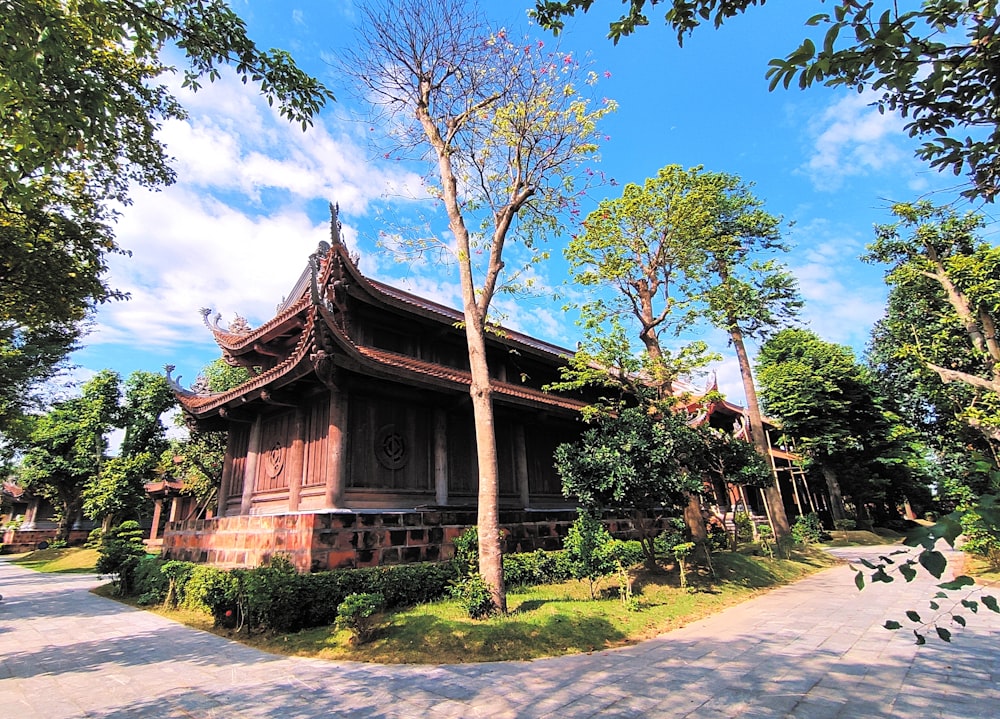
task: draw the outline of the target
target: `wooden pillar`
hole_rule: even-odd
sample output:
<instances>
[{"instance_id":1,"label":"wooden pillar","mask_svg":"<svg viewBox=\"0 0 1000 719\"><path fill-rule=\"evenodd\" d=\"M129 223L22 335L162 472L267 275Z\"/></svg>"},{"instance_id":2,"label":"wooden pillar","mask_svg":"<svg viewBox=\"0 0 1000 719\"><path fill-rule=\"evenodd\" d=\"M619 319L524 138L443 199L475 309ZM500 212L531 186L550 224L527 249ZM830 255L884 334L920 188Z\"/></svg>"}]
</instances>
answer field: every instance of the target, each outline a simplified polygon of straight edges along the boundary
<instances>
[{"instance_id":1,"label":"wooden pillar","mask_svg":"<svg viewBox=\"0 0 1000 719\"><path fill-rule=\"evenodd\" d=\"M522 506L526 508L530 506L530 498L526 441L524 426L520 423L516 423L513 428L514 438L514 466L516 483L519 491Z\"/></svg>"},{"instance_id":2,"label":"wooden pillar","mask_svg":"<svg viewBox=\"0 0 1000 719\"><path fill-rule=\"evenodd\" d=\"M292 439L289 449L290 454L287 467L289 487L288 511L298 511L299 507L301 487L303 479L305 444L305 414L302 408L295 408L291 431Z\"/></svg>"},{"instance_id":3,"label":"wooden pillar","mask_svg":"<svg viewBox=\"0 0 1000 719\"><path fill-rule=\"evenodd\" d=\"M434 479L436 503L442 506L447 505L449 500L448 483L448 457L447 434L447 415L443 409L438 408L434 410L433 425L433 457Z\"/></svg>"},{"instance_id":4,"label":"wooden pillar","mask_svg":"<svg viewBox=\"0 0 1000 719\"><path fill-rule=\"evenodd\" d=\"M231 428L228 434L226 450L221 480L218 492L217 516L222 517L226 516L226 509L233 482L233 466L234 460L233 455L235 442L231 424Z\"/></svg>"},{"instance_id":5,"label":"wooden pillar","mask_svg":"<svg viewBox=\"0 0 1000 719\"><path fill-rule=\"evenodd\" d=\"M176 522L179 512L180 496L173 496L171 499L170 509L168 518L168 522Z\"/></svg>"},{"instance_id":6,"label":"wooden pillar","mask_svg":"<svg viewBox=\"0 0 1000 719\"><path fill-rule=\"evenodd\" d=\"M163 498L156 498L154 502L154 511L149 539L150 541L154 541L158 539L160 519L161 521Z\"/></svg>"},{"instance_id":7,"label":"wooden pillar","mask_svg":"<svg viewBox=\"0 0 1000 719\"><path fill-rule=\"evenodd\" d=\"M242 498L240 512L241 516L250 514L259 457L262 431L262 417L258 416L252 425L249 438L247 455L245 467Z\"/></svg>"},{"instance_id":8,"label":"wooden pillar","mask_svg":"<svg viewBox=\"0 0 1000 719\"><path fill-rule=\"evenodd\" d=\"M337 389L331 389L329 409L329 424L327 440L329 457L325 487L325 494L324 503L326 508L336 508L341 505L344 491L347 466L346 440L347 402L343 393Z\"/></svg>"}]
</instances>

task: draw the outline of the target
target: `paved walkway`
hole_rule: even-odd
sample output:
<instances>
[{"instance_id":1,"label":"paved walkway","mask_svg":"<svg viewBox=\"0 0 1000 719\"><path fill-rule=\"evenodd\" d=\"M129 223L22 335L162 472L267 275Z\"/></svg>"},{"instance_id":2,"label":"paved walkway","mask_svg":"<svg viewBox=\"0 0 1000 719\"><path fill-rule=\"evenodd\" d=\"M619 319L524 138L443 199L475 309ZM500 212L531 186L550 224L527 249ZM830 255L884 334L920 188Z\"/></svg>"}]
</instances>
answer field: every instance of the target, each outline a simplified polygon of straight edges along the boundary
<instances>
[{"instance_id":1,"label":"paved walkway","mask_svg":"<svg viewBox=\"0 0 1000 719\"><path fill-rule=\"evenodd\" d=\"M972 617L950 646L935 640L916 648L909 633L882 630L886 617L901 617L907 608L924 609L931 592L928 580L871 587L859 595L847 567L834 568L643 644L623 649L526 662L431 666L387 666L276 657L89 594L95 577L36 574L0 560L0 716L15 719L269 717L291 719L314 717L558 717L691 717L696 719L795 717L803 719L908 717L998 718L1000 710L1000 617L989 611ZM850 551L877 554L876 548Z\"/></svg>"}]
</instances>

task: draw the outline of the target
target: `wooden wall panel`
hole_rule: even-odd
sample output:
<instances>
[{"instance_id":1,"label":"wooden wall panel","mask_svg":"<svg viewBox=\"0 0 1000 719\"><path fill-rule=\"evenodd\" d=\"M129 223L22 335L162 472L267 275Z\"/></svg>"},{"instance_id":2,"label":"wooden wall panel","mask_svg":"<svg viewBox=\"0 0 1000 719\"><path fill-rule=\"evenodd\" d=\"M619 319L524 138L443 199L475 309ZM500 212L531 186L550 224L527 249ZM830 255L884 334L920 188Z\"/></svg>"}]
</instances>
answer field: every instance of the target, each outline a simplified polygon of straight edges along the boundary
<instances>
[{"instance_id":1,"label":"wooden wall panel","mask_svg":"<svg viewBox=\"0 0 1000 719\"><path fill-rule=\"evenodd\" d=\"M464 495L475 495L478 490L478 465L476 453L474 426L471 409L459 412L451 412L447 418L447 435L449 496Z\"/></svg>"},{"instance_id":2,"label":"wooden wall panel","mask_svg":"<svg viewBox=\"0 0 1000 719\"><path fill-rule=\"evenodd\" d=\"M561 481L554 467L554 451L559 444L579 440L579 433L569 428L560 428L549 426L527 426L525 431L529 474L530 494L561 495Z\"/></svg>"},{"instance_id":3,"label":"wooden wall panel","mask_svg":"<svg viewBox=\"0 0 1000 719\"><path fill-rule=\"evenodd\" d=\"M294 426L294 412L286 412L264 418L261 430L261 452L257 465L255 491L260 492L287 489L289 485L289 474L290 446L293 440L291 436Z\"/></svg>"},{"instance_id":4,"label":"wooden wall panel","mask_svg":"<svg viewBox=\"0 0 1000 719\"><path fill-rule=\"evenodd\" d=\"M232 455L232 469L230 485L226 493L229 500L227 506L234 502L238 507L243 490L250 429L250 424L244 424L230 423L229 447L227 449Z\"/></svg>"},{"instance_id":5,"label":"wooden wall panel","mask_svg":"<svg viewBox=\"0 0 1000 719\"><path fill-rule=\"evenodd\" d=\"M306 442L304 464L305 470L302 486L307 487L324 485L327 474L327 468L330 460L328 443L329 425L329 395L323 395L312 402L306 411L305 428Z\"/></svg>"},{"instance_id":6,"label":"wooden wall panel","mask_svg":"<svg viewBox=\"0 0 1000 719\"><path fill-rule=\"evenodd\" d=\"M348 487L412 491L433 491L432 437L433 425L431 412L428 408L402 401L351 394L348 422L349 462Z\"/></svg>"}]
</instances>

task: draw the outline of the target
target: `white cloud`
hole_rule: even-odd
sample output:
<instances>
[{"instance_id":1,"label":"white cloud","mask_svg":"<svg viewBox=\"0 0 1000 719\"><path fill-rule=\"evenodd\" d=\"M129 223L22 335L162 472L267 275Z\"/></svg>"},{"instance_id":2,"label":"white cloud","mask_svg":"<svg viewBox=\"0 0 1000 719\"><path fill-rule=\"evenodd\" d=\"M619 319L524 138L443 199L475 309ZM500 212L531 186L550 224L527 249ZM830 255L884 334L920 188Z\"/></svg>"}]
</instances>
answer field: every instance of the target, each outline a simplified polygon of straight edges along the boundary
<instances>
[{"instance_id":1,"label":"white cloud","mask_svg":"<svg viewBox=\"0 0 1000 719\"><path fill-rule=\"evenodd\" d=\"M371 203L387 193L421 196L421 179L401 166L371 163L363 146L352 138L351 129L328 124L321 117L307 134L283 119L249 88L230 75L196 93L175 89L190 114L187 120L164 123L161 136L174 158L179 182L161 192L133 191L133 204L123 209L115 231L121 246L131 251L133 256L110 258L110 285L131 294L131 301L101 306L87 344L134 344L139 337L144 345L166 347L209 340L197 310L204 306L218 309L228 321L238 311L254 324L267 320L306 266L307 257L328 234L326 218L314 222L307 210L317 200L335 200L351 217L363 218Z\"/></svg>"},{"instance_id":2,"label":"white cloud","mask_svg":"<svg viewBox=\"0 0 1000 719\"><path fill-rule=\"evenodd\" d=\"M890 112L881 115L872 104L877 98L871 93L853 93L842 98L812 120L808 129L812 145L808 160L799 171L807 175L817 189L827 191L838 190L848 178L888 172L892 168L908 161L909 151L899 144L905 136L902 119Z\"/></svg>"}]
</instances>

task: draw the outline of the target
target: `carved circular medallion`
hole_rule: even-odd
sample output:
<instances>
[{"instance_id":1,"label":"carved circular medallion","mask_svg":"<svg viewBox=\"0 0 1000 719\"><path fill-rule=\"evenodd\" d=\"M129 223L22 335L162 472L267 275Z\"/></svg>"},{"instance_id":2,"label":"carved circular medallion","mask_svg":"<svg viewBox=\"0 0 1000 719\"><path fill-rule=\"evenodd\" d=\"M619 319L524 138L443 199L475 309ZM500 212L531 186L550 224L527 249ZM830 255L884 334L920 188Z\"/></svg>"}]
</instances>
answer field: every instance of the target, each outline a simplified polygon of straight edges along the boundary
<instances>
[{"instance_id":1,"label":"carved circular medallion","mask_svg":"<svg viewBox=\"0 0 1000 719\"><path fill-rule=\"evenodd\" d=\"M275 477L282 471L283 465L283 452L284 448L280 440L275 440L271 447L265 452L264 456L265 466L268 476Z\"/></svg>"},{"instance_id":2,"label":"carved circular medallion","mask_svg":"<svg viewBox=\"0 0 1000 719\"><path fill-rule=\"evenodd\" d=\"M394 425L387 425L379 429L374 439L374 449L378 462L384 467L391 470L401 469L407 464L409 457L408 449L404 436L399 433Z\"/></svg>"}]
</instances>

